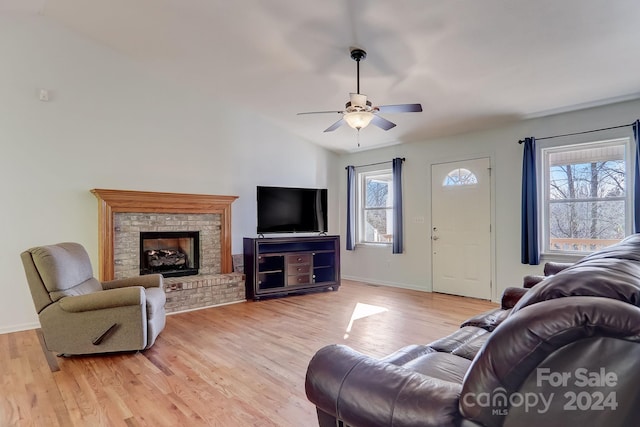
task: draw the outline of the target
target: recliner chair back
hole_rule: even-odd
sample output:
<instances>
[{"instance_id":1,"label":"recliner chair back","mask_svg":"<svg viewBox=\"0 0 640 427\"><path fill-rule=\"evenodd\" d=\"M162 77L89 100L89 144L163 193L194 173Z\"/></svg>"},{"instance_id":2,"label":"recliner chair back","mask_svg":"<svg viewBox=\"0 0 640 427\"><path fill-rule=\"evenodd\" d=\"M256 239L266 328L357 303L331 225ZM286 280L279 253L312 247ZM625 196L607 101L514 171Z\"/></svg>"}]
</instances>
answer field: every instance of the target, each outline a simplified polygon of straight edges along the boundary
<instances>
[{"instance_id":1,"label":"recliner chair back","mask_svg":"<svg viewBox=\"0 0 640 427\"><path fill-rule=\"evenodd\" d=\"M61 244L36 247L24 252L22 257L36 309L38 313L52 302L56 301L65 296L88 294L102 290L100 282L93 276L93 272L89 257L83 246L77 243L66 242ZM46 298L41 288L46 291Z\"/></svg>"}]
</instances>

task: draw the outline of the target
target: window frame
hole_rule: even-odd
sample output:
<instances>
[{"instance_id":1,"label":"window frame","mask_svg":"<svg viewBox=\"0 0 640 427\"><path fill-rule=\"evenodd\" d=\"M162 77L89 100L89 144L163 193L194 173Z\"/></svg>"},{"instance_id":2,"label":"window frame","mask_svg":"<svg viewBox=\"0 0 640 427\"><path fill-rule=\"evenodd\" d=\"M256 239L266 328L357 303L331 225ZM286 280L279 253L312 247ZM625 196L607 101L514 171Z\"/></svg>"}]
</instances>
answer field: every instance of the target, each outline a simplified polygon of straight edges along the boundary
<instances>
[{"instance_id":1,"label":"window frame","mask_svg":"<svg viewBox=\"0 0 640 427\"><path fill-rule=\"evenodd\" d=\"M634 159L632 155L632 145L630 136L620 136L600 139L592 139L561 144L542 144L537 147L537 168L539 172L538 177L538 221L539 225L538 240L541 257L565 261L576 261L592 252L553 249L549 247L550 235L549 225L551 204L549 190L550 173L549 154L567 151L573 151L595 147L612 146L624 146L625 182L625 196L617 199L625 202L624 236L628 236L633 228L633 196L634 192L633 173ZM593 199L585 199L584 201L595 200Z\"/></svg>"},{"instance_id":2,"label":"window frame","mask_svg":"<svg viewBox=\"0 0 640 427\"><path fill-rule=\"evenodd\" d=\"M379 210L387 210L387 229L393 230L393 174L391 166L382 168L378 166L375 168L370 168L357 172L357 189L356 208L357 212L356 219L356 244L362 245L379 246L386 247L392 245L392 238L387 242L379 242L366 240L365 224L366 226L365 215L366 211ZM386 207L366 207L366 186L367 178L382 175L389 175L389 185L388 202Z\"/></svg>"}]
</instances>

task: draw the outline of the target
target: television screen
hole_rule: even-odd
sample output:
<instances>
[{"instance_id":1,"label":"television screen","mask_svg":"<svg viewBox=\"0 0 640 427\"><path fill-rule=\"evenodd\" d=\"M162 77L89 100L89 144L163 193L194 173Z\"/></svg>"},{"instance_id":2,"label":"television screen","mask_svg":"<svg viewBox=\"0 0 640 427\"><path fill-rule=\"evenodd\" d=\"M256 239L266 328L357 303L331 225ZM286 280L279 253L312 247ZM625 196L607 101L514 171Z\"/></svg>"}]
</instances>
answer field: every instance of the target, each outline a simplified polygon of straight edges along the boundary
<instances>
[{"instance_id":1,"label":"television screen","mask_svg":"<svg viewBox=\"0 0 640 427\"><path fill-rule=\"evenodd\" d=\"M257 232L261 234L266 233L320 232L327 232L327 190L323 189L257 186Z\"/></svg>"}]
</instances>

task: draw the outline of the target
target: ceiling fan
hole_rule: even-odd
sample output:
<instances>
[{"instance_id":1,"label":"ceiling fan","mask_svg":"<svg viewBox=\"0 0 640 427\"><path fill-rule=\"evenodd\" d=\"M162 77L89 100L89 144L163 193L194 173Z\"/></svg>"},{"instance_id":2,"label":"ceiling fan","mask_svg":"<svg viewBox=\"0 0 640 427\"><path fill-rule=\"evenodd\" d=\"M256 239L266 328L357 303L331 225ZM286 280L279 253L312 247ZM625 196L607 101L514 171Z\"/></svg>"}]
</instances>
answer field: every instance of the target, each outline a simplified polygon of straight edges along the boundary
<instances>
[{"instance_id":1,"label":"ceiling fan","mask_svg":"<svg viewBox=\"0 0 640 427\"><path fill-rule=\"evenodd\" d=\"M372 106L366 95L360 93L360 61L365 59L367 54L364 50L357 48L352 48L350 52L351 58L357 62L357 89L356 93L350 93L350 101L346 103L345 109L341 111L327 111L307 112L297 113L298 115L313 114L335 113L342 114L342 118L323 131L328 132L333 131L345 123L358 131L371 123L386 131L396 126L396 124L378 115L379 112L386 113L421 112L422 108L421 104L406 104L390 105Z\"/></svg>"}]
</instances>

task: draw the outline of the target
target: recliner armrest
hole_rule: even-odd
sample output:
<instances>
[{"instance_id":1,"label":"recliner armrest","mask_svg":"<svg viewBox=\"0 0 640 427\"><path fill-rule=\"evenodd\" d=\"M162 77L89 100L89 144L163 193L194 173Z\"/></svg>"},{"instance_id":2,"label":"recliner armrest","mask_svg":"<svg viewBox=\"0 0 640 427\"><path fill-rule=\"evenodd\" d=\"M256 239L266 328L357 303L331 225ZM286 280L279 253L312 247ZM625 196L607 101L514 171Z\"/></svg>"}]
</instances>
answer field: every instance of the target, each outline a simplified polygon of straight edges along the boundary
<instances>
[{"instance_id":1,"label":"recliner armrest","mask_svg":"<svg viewBox=\"0 0 640 427\"><path fill-rule=\"evenodd\" d=\"M435 378L363 355L346 346L340 345L329 345L319 350L309 363L305 386L307 396L319 409L349 425L376 427L391 426L405 427L422 426L451 426L458 425L460 421L458 407L461 385Z\"/></svg>"},{"instance_id":2,"label":"recliner armrest","mask_svg":"<svg viewBox=\"0 0 640 427\"><path fill-rule=\"evenodd\" d=\"M530 288L549 277L554 275L571 266L575 264L571 263L550 262L546 262L544 266L543 275L528 275L523 278L523 287Z\"/></svg>"},{"instance_id":3,"label":"recliner armrest","mask_svg":"<svg viewBox=\"0 0 640 427\"><path fill-rule=\"evenodd\" d=\"M501 302L501 308L504 310L513 308L518 301L522 298L522 296L528 292L528 288L508 287L504 291L502 295Z\"/></svg>"},{"instance_id":4,"label":"recliner armrest","mask_svg":"<svg viewBox=\"0 0 640 427\"><path fill-rule=\"evenodd\" d=\"M528 275L523 278L523 287L528 289L531 288L538 283L539 283L544 280L548 276L538 275Z\"/></svg>"},{"instance_id":5,"label":"recliner armrest","mask_svg":"<svg viewBox=\"0 0 640 427\"><path fill-rule=\"evenodd\" d=\"M545 276L549 276L554 275L567 268L575 264L573 263L559 262L546 262L544 266L544 274Z\"/></svg>"},{"instance_id":6,"label":"recliner armrest","mask_svg":"<svg viewBox=\"0 0 640 427\"><path fill-rule=\"evenodd\" d=\"M143 288L139 286L101 291L89 294L74 296L68 296L60 299L58 303L61 309L68 312L81 312L92 311L125 306L140 305L144 303L146 299Z\"/></svg>"},{"instance_id":7,"label":"recliner armrest","mask_svg":"<svg viewBox=\"0 0 640 427\"><path fill-rule=\"evenodd\" d=\"M128 287L135 286L141 286L145 288L152 288L156 287L163 288L163 276L159 274L149 274L135 277L120 279L111 280L111 281L102 282L103 290Z\"/></svg>"}]
</instances>

